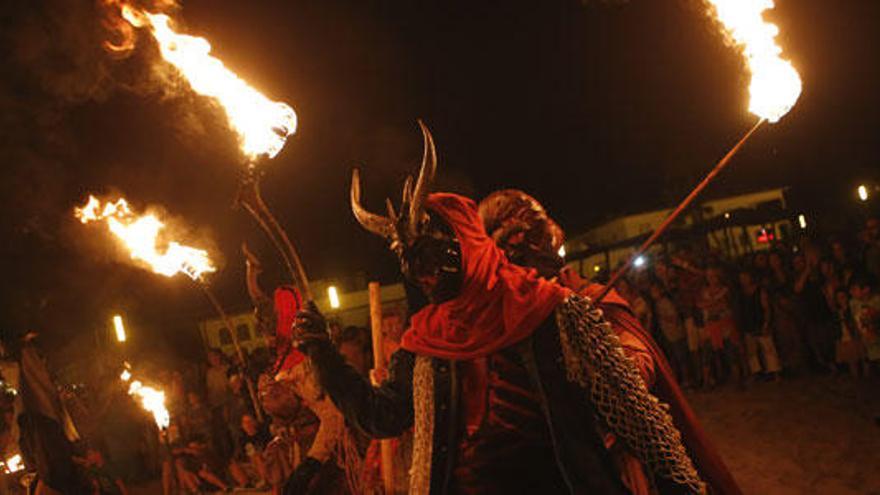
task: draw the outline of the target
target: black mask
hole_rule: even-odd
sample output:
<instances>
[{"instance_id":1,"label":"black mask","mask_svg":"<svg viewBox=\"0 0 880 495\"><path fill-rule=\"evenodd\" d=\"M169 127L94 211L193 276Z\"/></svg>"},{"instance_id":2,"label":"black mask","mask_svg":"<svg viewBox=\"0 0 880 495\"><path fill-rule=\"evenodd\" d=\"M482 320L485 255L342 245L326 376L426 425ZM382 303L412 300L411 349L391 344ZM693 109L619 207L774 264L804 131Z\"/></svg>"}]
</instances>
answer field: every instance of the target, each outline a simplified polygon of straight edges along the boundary
<instances>
[{"instance_id":1,"label":"black mask","mask_svg":"<svg viewBox=\"0 0 880 495\"><path fill-rule=\"evenodd\" d=\"M428 222L422 226L421 232L410 245L404 248L400 254L401 270L405 277L422 290L432 303L442 303L455 298L460 293L462 282L462 261L460 244L449 225L436 214L431 214Z\"/></svg>"}]
</instances>

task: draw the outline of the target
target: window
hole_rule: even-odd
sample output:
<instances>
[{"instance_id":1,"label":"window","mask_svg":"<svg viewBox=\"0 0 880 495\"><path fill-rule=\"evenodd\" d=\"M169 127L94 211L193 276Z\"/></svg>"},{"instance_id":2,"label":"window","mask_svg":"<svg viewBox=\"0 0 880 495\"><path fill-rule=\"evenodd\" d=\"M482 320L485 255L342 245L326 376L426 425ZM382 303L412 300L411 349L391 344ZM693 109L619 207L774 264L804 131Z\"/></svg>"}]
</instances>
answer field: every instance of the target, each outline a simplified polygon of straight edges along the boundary
<instances>
[{"instance_id":1,"label":"window","mask_svg":"<svg viewBox=\"0 0 880 495\"><path fill-rule=\"evenodd\" d=\"M250 340L251 336L249 327L245 324L237 325L236 331L237 337L240 342Z\"/></svg>"},{"instance_id":2,"label":"window","mask_svg":"<svg viewBox=\"0 0 880 495\"><path fill-rule=\"evenodd\" d=\"M219 336L220 344L223 346L232 344L232 339L231 334L228 328L222 327L219 332Z\"/></svg>"}]
</instances>

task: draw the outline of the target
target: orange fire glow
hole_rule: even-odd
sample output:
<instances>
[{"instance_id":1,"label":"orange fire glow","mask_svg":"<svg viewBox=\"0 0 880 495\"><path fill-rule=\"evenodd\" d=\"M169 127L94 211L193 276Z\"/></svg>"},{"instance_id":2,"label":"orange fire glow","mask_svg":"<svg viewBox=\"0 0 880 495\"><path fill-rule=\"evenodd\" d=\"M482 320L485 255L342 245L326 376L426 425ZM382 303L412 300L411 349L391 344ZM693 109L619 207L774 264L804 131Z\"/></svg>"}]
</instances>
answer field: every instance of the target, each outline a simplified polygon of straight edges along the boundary
<instances>
[{"instance_id":1,"label":"orange fire glow","mask_svg":"<svg viewBox=\"0 0 880 495\"><path fill-rule=\"evenodd\" d=\"M161 429L167 428L170 424L170 415L165 405L165 392L145 385L141 382L136 380L131 382L128 393L139 398L144 409L152 414L157 425Z\"/></svg>"},{"instance_id":2,"label":"orange fire glow","mask_svg":"<svg viewBox=\"0 0 880 495\"><path fill-rule=\"evenodd\" d=\"M781 58L782 50L776 43L775 38L779 31L776 25L763 20L764 11L774 8L774 0L705 0L712 6L713 14L725 27L726 32L735 44L741 47L752 77L750 88L750 112L772 123L776 122L789 112L796 103L802 90L802 84L799 74L790 61Z\"/></svg>"},{"instance_id":3,"label":"orange fire glow","mask_svg":"<svg viewBox=\"0 0 880 495\"><path fill-rule=\"evenodd\" d=\"M182 271L194 279L199 279L203 274L215 271L207 251L185 246L172 240L161 248L160 237L165 225L155 214L136 215L131 209L125 199L103 203L94 196L90 196L86 205L80 208L75 208L75 216L84 224L101 221L105 223L107 227L128 249L132 258L145 264L154 272L170 277Z\"/></svg>"},{"instance_id":4,"label":"orange fire glow","mask_svg":"<svg viewBox=\"0 0 880 495\"><path fill-rule=\"evenodd\" d=\"M215 99L225 111L230 125L238 135L241 150L251 163L263 156L271 158L281 151L288 137L296 131L297 117L293 109L287 104L270 100L225 66L222 61L211 55L211 45L206 39L179 33L172 26L172 19L164 14L155 14L124 4L122 8L122 17L132 26L139 28L148 28L157 42L163 59L175 67L186 80L195 92Z\"/></svg>"}]
</instances>

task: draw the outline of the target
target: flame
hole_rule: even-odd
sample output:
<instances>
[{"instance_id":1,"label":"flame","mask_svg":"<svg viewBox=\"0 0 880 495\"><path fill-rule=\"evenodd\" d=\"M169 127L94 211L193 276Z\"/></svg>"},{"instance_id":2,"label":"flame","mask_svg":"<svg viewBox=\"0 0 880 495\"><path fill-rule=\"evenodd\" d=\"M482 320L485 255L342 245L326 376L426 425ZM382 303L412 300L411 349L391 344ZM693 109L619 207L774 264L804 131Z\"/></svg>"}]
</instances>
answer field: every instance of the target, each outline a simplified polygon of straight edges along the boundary
<instances>
[{"instance_id":1,"label":"flame","mask_svg":"<svg viewBox=\"0 0 880 495\"><path fill-rule=\"evenodd\" d=\"M122 17L136 28L147 27L159 45L161 56L179 71L195 92L215 99L224 108L230 125L238 135L242 152L253 162L261 156L274 157L283 148L287 138L296 131L297 117L293 109L287 104L270 100L248 84L225 66L222 61L210 55L211 46L206 39L178 33L171 26L171 18L164 14L156 14L137 9L129 5L122 5Z\"/></svg>"},{"instance_id":2,"label":"flame","mask_svg":"<svg viewBox=\"0 0 880 495\"><path fill-rule=\"evenodd\" d=\"M170 424L170 416L165 404L165 392L145 385L141 382L136 380L130 383L128 394L140 398L141 402L143 408L152 414L157 425L161 429L167 428Z\"/></svg>"},{"instance_id":3,"label":"flame","mask_svg":"<svg viewBox=\"0 0 880 495\"><path fill-rule=\"evenodd\" d=\"M802 89L802 84L799 74L790 61L781 58L782 50L776 43L775 38L779 31L776 25L764 21L763 16L764 11L774 8L774 0L706 0L714 9L715 15L735 44L742 47L752 78L750 85L750 112L772 123L776 122L788 113L798 100Z\"/></svg>"},{"instance_id":4,"label":"flame","mask_svg":"<svg viewBox=\"0 0 880 495\"><path fill-rule=\"evenodd\" d=\"M144 262L156 273L170 277L182 271L194 279L199 279L203 274L216 271L206 251L182 245L174 241L169 242L164 250L159 248L159 236L165 226L163 222L153 214L135 215L124 198L103 204L95 196L90 196L86 205L75 209L75 216L84 224L103 220L111 232L122 241L130 252L132 259Z\"/></svg>"}]
</instances>

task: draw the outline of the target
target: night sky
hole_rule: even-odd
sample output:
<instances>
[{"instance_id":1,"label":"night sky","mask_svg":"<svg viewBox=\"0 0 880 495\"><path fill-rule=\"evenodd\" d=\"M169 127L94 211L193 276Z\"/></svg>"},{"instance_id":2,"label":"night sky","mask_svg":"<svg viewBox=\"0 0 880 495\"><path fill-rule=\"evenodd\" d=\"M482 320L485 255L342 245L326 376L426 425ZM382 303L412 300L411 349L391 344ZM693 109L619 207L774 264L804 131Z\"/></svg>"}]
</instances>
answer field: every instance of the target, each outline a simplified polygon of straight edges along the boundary
<instances>
[{"instance_id":1,"label":"night sky","mask_svg":"<svg viewBox=\"0 0 880 495\"><path fill-rule=\"evenodd\" d=\"M618 214L673 204L755 121L747 112L747 77L738 52L730 48L697 0L567 1L360 0L258 1L185 0L177 14L189 33L207 37L225 64L271 98L294 106L301 126L280 155L264 167L263 195L300 248L312 278L336 277L359 272L390 283L396 266L380 240L362 231L352 218L347 204L350 168L362 166L367 205L379 210L386 195L397 198L404 175L417 167L422 145L415 119L422 117L432 130L440 153L440 187L479 197L501 187L519 187L537 196L570 233ZM72 219L72 209L90 193L122 193L138 206L161 205L192 227L195 244L212 245L222 267L213 279L222 300L235 310L247 308L239 244L246 239L270 267L265 284L278 280L275 255L254 222L231 204L243 166L235 140L221 112L177 81L164 82L155 75L156 47L143 32L129 58L112 58L100 45L109 36L94 0L8 0L0 8L0 37L5 65L0 78L0 150L3 166L0 224L3 237L2 331L9 335L30 328L42 331L53 348L108 325L111 313L122 310L158 346L194 329L196 320L210 314L210 307L184 276L168 279L122 263L106 239ZM711 192L717 194L777 186L826 184L836 194L867 178L877 178L880 65L876 52L880 5L876 0L779 0L769 17L782 29L778 40L805 80L803 98L784 120L759 132Z\"/></svg>"}]
</instances>

